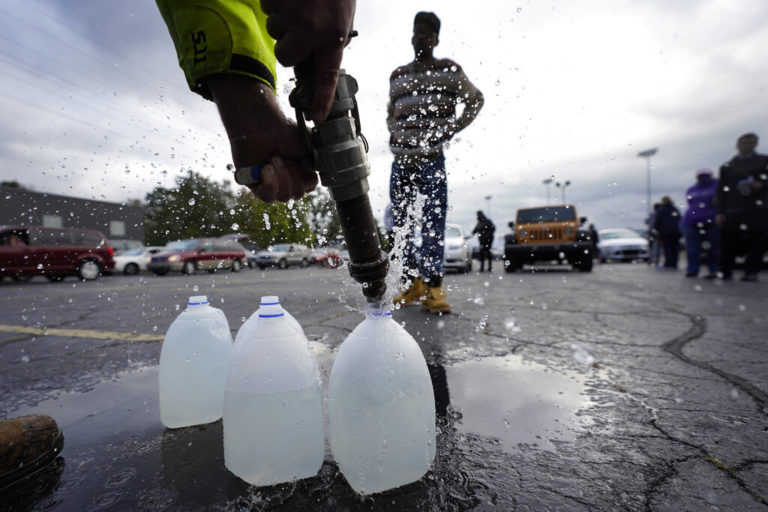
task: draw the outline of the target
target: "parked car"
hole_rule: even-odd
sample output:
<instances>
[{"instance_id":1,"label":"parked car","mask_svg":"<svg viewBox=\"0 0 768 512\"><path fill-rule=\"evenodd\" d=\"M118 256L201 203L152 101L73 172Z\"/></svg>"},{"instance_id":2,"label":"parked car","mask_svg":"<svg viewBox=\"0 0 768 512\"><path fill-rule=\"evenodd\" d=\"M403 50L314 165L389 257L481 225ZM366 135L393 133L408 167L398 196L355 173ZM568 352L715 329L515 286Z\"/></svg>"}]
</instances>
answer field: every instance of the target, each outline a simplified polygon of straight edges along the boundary
<instances>
[{"instance_id":1,"label":"parked car","mask_svg":"<svg viewBox=\"0 0 768 512\"><path fill-rule=\"evenodd\" d=\"M107 241L112 248L113 248L116 254L124 251L136 249L144 247L143 242L139 240L121 239L111 239Z\"/></svg>"},{"instance_id":2,"label":"parked car","mask_svg":"<svg viewBox=\"0 0 768 512\"><path fill-rule=\"evenodd\" d=\"M174 241L165 246L161 252L153 256L147 265L148 269L157 275L163 275L170 271L181 272L185 274L193 274L198 270L206 270L210 272L225 268L235 272L240 271L246 260L246 251L242 245L233 239L208 238Z\"/></svg>"},{"instance_id":3,"label":"parked car","mask_svg":"<svg viewBox=\"0 0 768 512\"><path fill-rule=\"evenodd\" d=\"M599 258L601 262L612 261L632 261L639 260L648 261L649 257L649 241L634 230L626 228L618 228L616 229L604 229L598 231L598 246Z\"/></svg>"},{"instance_id":4,"label":"parked car","mask_svg":"<svg viewBox=\"0 0 768 512\"><path fill-rule=\"evenodd\" d=\"M573 268L583 272L592 272L594 247L589 237L589 231L583 228L588 218L578 216L574 205L568 204L523 208L518 209L516 213L516 221L507 223L513 231L506 235L504 248L505 270L513 273L525 264L533 264L537 262L568 262Z\"/></svg>"},{"instance_id":5,"label":"parked car","mask_svg":"<svg viewBox=\"0 0 768 512\"><path fill-rule=\"evenodd\" d=\"M117 252L114 257L115 265L115 272L121 272L127 275L134 275L141 271L147 271L147 265L150 261L152 256L163 251L164 248L159 246L150 246L121 251Z\"/></svg>"},{"instance_id":6,"label":"parked car","mask_svg":"<svg viewBox=\"0 0 768 512\"><path fill-rule=\"evenodd\" d=\"M28 280L35 275L45 275L50 281L59 281L70 275L74 275L83 280L92 280L97 278L103 273L110 273L114 269L113 251L103 234L94 230L71 228L52 228L37 226L1 226L0 231L0 277L9 276L18 281Z\"/></svg>"},{"instance_id":7,"label":"parked car","mask_svg":"<svg viewBox=\"0 0 768 512\"><path fill-rule=\"evenodd\" d=\"M444 238L444 251L443 268L447 270L451 269L464 273L472 271L472 249L468 243L463 230L461 226L457 224L446 224Z\"/></svg>"},{"instance_id":8,"label":"parked car","mask_svg":"<svg viewBox=\"0 0 768 512\"><path fill-rule=\"evenodd\" d=\"M310 249L306 246L301 244L283 243L272 246L265 250L259 251L256 255L256 263L258 267L262 269L268 266L277 266L282 269L284 269L291 265L298 265L304 267L308 266L311 253Z\"/></svg>"},{"instance_id":9,"label":"parked car","mask_svg":"<svg viewBox=\"0 0 768 512\"><path fill-rule=\"evenodd\" d=\"M325 248L314 251L310 255L309 260L311 264L316 265L324 266L328 268L337 268L342 265L344 261L340 250L333 248Z\"/></svg>"}]
</instances>

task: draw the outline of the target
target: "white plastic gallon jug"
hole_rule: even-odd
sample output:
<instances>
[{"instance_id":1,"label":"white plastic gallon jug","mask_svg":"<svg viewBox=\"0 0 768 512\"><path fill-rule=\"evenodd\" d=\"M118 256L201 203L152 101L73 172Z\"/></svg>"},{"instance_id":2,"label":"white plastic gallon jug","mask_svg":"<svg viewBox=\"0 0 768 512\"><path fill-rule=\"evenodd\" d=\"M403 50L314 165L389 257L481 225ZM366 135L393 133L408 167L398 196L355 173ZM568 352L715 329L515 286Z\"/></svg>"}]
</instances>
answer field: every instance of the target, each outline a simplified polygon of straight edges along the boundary
<instances>
[{"instance_id":1,"label":"white plastic gallon jug","mask_svg":"<svg viewBox=\"0 0 768 512\"><path fill-rule=\"evenodd\" d=\"M325 451L320 373L306 338L297 322L290 320L275 297L265 297L253 322L249 319L239 330L226 385L223 420L225 465L234 474L249 483L260 486L276 484L313 476L318 472L322 464Z\"/></svg>"},{"instance_id":2,"label":"white plastic gallon jug","mask_svg":"<svg viewBox=\"0 0 768 512\"><path fill-rule=\"evenodd\" d=\"M261 296L260 306L242 325L238 331L235 340L235 346L238 346L238 341L247 335L247 333L251 333L256 327L261 309L261 307L279 305L282 307L278 296ZM303 330L297 320L287 311L283 308L283 313L292 326L303 334Z\"/></svg>"},{"instance_id":3,"label":"white plastic gallon jug","mask_svg":"<svg viewBox=\"0 0 768 512\"><path fill-rule=\"evenodd\" d=\"M419 480L427 471L434 458L436 437L434 394L425 359L416 341L388 313L368 313L365 319L346 339L340 347L331 371L329 389L330 440L333 455L346 479L355 491L362 494L376 493Z\"/></svg>"},{"instance_id":4,"label":"white plastic gallon jug","mask_svg":"<svg viewBox=\"0 0 768 512\"><path fill-rule=\"evenodd\" d=\"M161 350L159 374L159 401L161 420L166 427L176 428L213 422L222 417L224 389L232 350L232 339L226 318L221 311L210 306L206 296L194 296L189 299L187 308L176 318L167 331Z\"/></svg>"}]
</instances>

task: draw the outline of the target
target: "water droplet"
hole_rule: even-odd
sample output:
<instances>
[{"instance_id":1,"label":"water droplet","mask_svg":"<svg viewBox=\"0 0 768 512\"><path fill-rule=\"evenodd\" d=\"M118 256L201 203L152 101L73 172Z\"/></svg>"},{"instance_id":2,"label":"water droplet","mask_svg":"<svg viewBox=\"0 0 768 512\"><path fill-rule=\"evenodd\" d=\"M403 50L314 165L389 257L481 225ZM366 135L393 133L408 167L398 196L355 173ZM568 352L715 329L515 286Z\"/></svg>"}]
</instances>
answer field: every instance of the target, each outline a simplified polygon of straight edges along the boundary
<instances>
[{"instance_id":1,"label":"water droplet","mask_svg":"<svg viewBox=\"0 0 768 512\"><path fill-rule=\"evenodd\" d=\"M199 286L198 285L194 285L193 287L193 291L197 292L199 290Z\"/></svg>"},{"instance_id":2,"label":"water droplet","mask_svg":"<svg viewBox=\"0 0 768 512\"><path fill-rule=\"evenodd\" d=\"M188 203L190 206L194 206L196 201L194 200L196 199L193 198L189 199Z\"/></svg>"}]
</instances>

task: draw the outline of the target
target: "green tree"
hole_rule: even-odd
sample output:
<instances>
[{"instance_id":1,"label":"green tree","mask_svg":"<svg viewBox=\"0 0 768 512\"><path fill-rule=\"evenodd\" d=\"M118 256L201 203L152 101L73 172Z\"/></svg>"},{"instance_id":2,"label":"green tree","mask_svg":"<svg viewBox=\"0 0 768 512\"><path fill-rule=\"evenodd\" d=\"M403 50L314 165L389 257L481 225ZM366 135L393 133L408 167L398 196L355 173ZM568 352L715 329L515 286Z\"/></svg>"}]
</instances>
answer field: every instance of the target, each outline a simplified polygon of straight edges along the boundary
<instances>
[{"instance_id":1,"label":"green tree","mask_svg":"<svg viewBox=\"0 0 768 512\"><path fill-rule=\"evenodd\" d=\"M276 243L287 242L301 243L311 246L315 244L315 234L311 228L308 220L310 209L310 198L306 197L299 201L265 203L257 199L250 191L243 189L237 195L232 220L238 231L249 235L251 241L260 248L264 248Z\"/></svg>"},{"instance_id":2,"label":"green tree","mask_svg":"<svg viewBox=\"0 0 768 512\"><path fill-rule=\"evenodd\" d=\"M225 181L219 184L189 169L186 174L176 178L176 187L170 189L158 187L147 194L144 227L144 241L150 245L162 245L172 240L223 235L232 231L233 215L231 211L235 204L234 197L230 189L229 182Z\"/></svg>"}]
</instances>

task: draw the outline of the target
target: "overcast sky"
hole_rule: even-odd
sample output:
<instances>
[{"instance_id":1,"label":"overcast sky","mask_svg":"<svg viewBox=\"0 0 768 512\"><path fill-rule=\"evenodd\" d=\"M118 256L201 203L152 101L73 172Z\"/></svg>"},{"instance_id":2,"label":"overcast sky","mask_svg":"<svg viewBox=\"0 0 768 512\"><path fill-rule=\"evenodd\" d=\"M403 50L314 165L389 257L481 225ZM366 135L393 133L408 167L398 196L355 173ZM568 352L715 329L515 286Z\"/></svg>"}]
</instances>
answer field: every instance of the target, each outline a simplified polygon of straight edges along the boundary
<instances>
[{"instance_id":1,"label":"overcast sky","mask_svg":"<svg viewBox=\"0 0 768 512\"><path fill-rule=\"evenodd\" d=\"M768 140L768 71L766 65L768 3L763 0L555 1L477 1L472 8L459 1L360 0L355 23L360 35L345 52L344 68L358 80L363 131L371 145L371 200L380 217L387 202L391 159L385 122L389 72L414 58L410 42L413 15L419 10L434 10L443 22L436 56L455 59L485 96L485 106L473 125L458 135L448 151L450 221L471 229L477 208L487 209L502 234L518 207L543 204L547 198L546 176L572 183L565 189L566 199L600 228L642 225L646 212L646 163L637 152L658 146L652 161L653 200L667 194L680 204L697 168L716 168L733 155L736 136L752 130ZM218 181L228 178L229 147L214 106L188 91L169 36L153 1L81 0L7 0L0 4L0 120L0 180L16 180L38 191L115 201L142 197L157 184L169 186L184 169L192 168ZM278 70L278 93L286 106L291 70ZM551 185L550 202L562 202L562 191Z\"/></svg>"}]
</instances>

